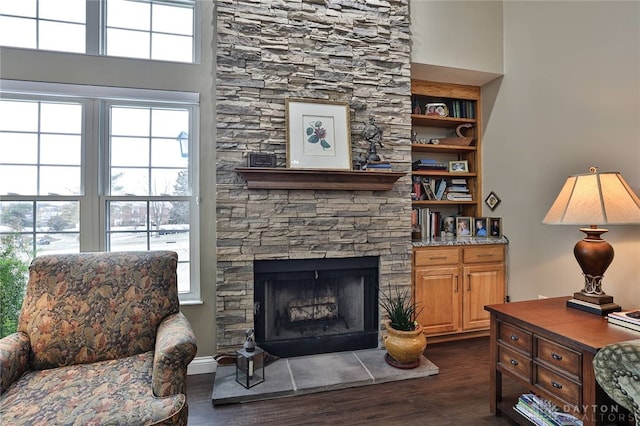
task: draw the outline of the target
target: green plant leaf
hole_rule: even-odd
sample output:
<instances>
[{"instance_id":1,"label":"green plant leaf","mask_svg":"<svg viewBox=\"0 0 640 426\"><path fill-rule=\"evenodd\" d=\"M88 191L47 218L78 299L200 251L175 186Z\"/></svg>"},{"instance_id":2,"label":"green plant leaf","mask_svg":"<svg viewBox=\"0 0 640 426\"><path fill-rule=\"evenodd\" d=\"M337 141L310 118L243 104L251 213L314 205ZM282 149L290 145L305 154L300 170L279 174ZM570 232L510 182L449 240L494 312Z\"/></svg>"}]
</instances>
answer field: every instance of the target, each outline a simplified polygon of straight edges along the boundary
<instances>
[{"instance_id":1,"label":"green plant leaf","mask_svg":"<svg viewBox=\"0 0 640 426\"><path fill-rule=\"evenodd\" d=\"M317 135L313 134L308 138L308 142L313 143L313 144L318 143L319 139Z\"/></svg>"}]
</instances>

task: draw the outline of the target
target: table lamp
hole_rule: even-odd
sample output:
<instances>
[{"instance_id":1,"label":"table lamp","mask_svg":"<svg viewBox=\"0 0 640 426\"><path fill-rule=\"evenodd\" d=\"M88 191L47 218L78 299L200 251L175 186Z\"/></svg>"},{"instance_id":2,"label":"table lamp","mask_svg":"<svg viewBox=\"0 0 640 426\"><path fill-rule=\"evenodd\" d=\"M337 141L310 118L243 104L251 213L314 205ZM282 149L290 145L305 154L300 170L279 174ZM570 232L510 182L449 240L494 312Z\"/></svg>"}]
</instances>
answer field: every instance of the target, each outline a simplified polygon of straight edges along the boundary
<instances>
[{"instance_id":1,"label":"table lamp","mask_svg":"<svg viewBox=\"0 0 640 426\"><path fill-rule=\"evenodd\" d=\"M600 237L607 229L599 228L598 225L626 224L640 224L640 200L618 172L598 172L596 167L590 167L590 173L569 176L559 194L543 220L544 224L583 225L591 226L579 229L587 235L574 246L574 255L583 272L584 278L584 288L579 292L574 293L574 299L567 302L567 306L603 315L622 309L613 302L613 297L604 293L602 289L602 282L604 274L614 257L613 247Z\"/></svg>"}]
</instances>

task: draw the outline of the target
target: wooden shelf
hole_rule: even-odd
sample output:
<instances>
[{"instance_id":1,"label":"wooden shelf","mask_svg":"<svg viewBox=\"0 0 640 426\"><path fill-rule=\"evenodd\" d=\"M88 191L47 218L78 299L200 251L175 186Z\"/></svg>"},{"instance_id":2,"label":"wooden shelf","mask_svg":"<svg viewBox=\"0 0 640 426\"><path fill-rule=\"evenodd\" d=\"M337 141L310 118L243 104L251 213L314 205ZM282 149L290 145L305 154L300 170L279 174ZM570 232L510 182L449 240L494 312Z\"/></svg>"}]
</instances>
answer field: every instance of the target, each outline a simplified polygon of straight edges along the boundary
<instances>
[{"instance_id":1,"label":"wooden shelf","mask_svg":"<svg viewBox=\"0 0 640 426\"><path fill-rule=\"evenodd\" d=\"M449 200L412 200L412 206L417 207L422 206L445 205L449 205L453 206L458 205L475 205L477 200L455 200L457 201Z\"/></svg>"},{"instance_id":2,"label":"wooden shelf","mask_svg":"<svg viewBox=\"0 0 640 426\"><path fill-rule=\"evenodd\" d=\"M411 172L415 176L427 176L449 178L459 178L476 177L477 175L476 173L464 172L450 172L442 170L415 170Z\"/></svg>"},{"instance_id":3,"label":"wooden shelf","mask_svg":"<svg viewBox=\"0 0 640 426\"><path fill-rule=\"evenodd\" d=\"M474 124L476 123L476 119L459 118L449 117L429 116L427 115L418 114L411 114L412 123L416 126L432 127L449 128L454 128L461 124L468 124L466 123Z\"/></svg>"},{"instance_id":4,"label":"wooden shelf","mask_svg":"<svg viewBox=\"0 0 640 426\"><path fill-rule=\"evenodd\" d=\"M476 146L453 145L431 144L414 144L410 145L413 152L425 152L434 153L438 152L447 153L457 153L472 152L477 151Z\"/></svg>"},{"instance_id":5,"label":"wooden shelf","mask_svg":"<svg viewBox=\"0 0 640 426\"><path fill-rule=\"evenodd\" d=\"M386 191L391 190L395 182L407 173L388 171L362 171L340 170L312 169L270 168L238 167L235 171L246 179L248 189L291 189L314 190L365 190Z\"/></svg>"}]
</instances>

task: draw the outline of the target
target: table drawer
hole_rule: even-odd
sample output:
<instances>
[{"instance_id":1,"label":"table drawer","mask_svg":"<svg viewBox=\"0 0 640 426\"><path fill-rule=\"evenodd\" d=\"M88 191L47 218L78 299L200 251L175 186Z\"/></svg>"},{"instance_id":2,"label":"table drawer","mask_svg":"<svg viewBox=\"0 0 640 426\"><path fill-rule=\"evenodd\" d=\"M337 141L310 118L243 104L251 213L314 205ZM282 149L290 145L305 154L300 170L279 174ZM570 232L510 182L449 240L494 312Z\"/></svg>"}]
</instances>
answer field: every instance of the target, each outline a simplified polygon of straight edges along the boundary
<instances>
[{"instance_id":1,"label":"table drawer","mask_svg":"<svg viewBox=\"0 0 640 426\"><path fill-rule=\"evenodd\" d=\"M577 381L581 381L582 365L582 358L581 354L566 347L542 338L536 336L536 349L535 358L540 361L556 369L575 377Z\"/></svg>"},{"instance_id":2,"label":"table drawer","mask_svg":"<svg viewBox=\"0 0 640 426\"><path fill-rule=\"evenodd\" d=\"M496 262L500 262L504 261L504 248L501 246L484 246L480 247L469 247L463 249L463 263L479 263Z\"/></svg>"},{"instance_id":3,"label":"table drawer","mask_svg":"<svg viewBox=\"0 0 640 426\"><path fill-rule=\"evenodd\" d=\"M573 381L568 378L538 364L535 364L534 371L533 383L535 386L543 389L570 405L576 405L578 406L582 404L581 397L581 385Z\"/></svg>"},{"instance_id":4,"label":"table drawer","mask_svg":"<svg viewBox=\"0 0 640 426\"><path fill-rule=\"evenodd\" d=\"M417 250L415 251L414 260L415 266L425 266L449 264L456 264L459 260L459 250L455 247L450 249L437 249Z\"/></svg>"},{"instance_id":5,"label":"table drawer","mask_svg":"<svg viewBox=\"0 0 640 426\"><path fill-rule=\"evenodd\" d=\"M498 363L502 368L504 370L512 373L526 381L529 384L531 380L531 372L532 360L528 357L520 353L499 345L498 348Z\"/></svg>"},{"instance_id":6,"label":"table drawer","mask_svg":"<svg viewBox=\"0 0 640 426\"><path fill-rule=\"evenodd\" d=\"M499 321L498 324L499 329L498 334L498 338L499 342L507 346L518 350L530 356L532 352L532 334L529 332L511 324Z\"/></svg>"}]
</instances>

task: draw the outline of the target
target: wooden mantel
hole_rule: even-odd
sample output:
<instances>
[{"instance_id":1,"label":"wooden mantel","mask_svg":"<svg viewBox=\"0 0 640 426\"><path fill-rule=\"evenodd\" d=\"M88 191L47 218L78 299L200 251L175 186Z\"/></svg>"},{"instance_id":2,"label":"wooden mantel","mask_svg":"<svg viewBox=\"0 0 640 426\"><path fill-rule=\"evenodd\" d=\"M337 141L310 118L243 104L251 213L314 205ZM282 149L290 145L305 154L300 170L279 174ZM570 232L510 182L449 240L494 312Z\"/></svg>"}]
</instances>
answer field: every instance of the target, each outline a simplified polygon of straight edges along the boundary
<instances>
[{"instance_id":1,"label":"wooden mantel","mask_svg":"<svg viewBox=\"0 0 640 426\"><path fill-rule=\"evenodd\" d=\"M382 171L362 171L340 170L314 169L270 168L246 167L239 167L235 170L246 179L248 189L292 189L315 190L367 190L386 191L390 190L398 179L407 173L402 172Z\"/></svg>"}]
</instances>

